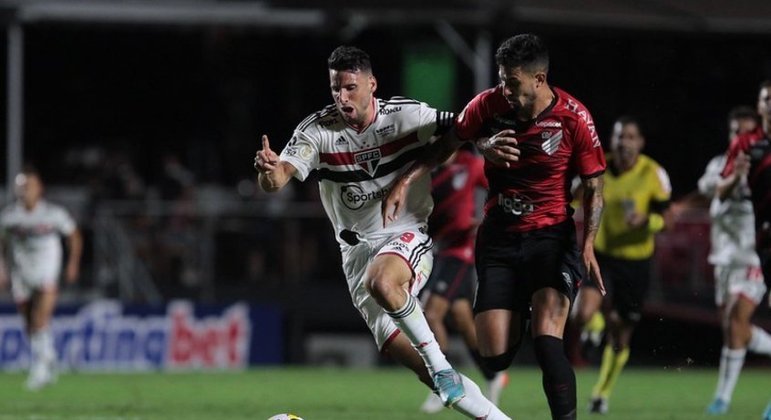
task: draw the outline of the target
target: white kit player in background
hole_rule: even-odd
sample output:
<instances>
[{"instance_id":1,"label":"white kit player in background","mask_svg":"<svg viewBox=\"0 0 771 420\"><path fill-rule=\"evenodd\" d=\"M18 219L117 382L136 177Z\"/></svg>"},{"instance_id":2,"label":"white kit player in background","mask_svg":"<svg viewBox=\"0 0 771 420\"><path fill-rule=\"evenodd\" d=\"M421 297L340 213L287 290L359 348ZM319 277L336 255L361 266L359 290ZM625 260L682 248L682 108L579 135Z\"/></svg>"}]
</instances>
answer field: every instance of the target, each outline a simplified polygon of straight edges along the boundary
<instances>
[{"instance_id":1,"label":"white kit player in background","mask_svg":"<svg viewBox=\"0 0 771 420\"><path fill-rule=\"evenodd\" d=\"M441 351L416 299L417 293L425 284L432 268L431 240L427 233L427 220L433 206L430 191L430 180L427 176L417 181L406 201L406 210L398 222L384 229L380 206L392 183L422 152L433 136L452 125L452 114L438 111L423 103L402 97L383 100L374 97L377 86L368 55L356 47L338 47L330 56L328 63L331 92L335 103L311 115L299 124L280 156L271 150L267 136L263 136L261 149L256 153L255 166L259 173L258 182L266 192L279 191L293 176L303 182L312 170L317 172L322 203L331 222L341 249L344 271L354 305L360 312L372 333L379 349L415 372L421 381L436 391L444 403L470 418L481 419L509 419L484 396L476 384L453 369Z\"/></svg>"},{"instance_id":2,"label":"white kit player in background","mask_svg":"<svg viewBox=\"0 0 771 420\"><path fill-rule=\"evenodd\" d=\"M718 415L725 414L729 410L732 397L747 351L771 356L771 337L767 332L751 323L751 317L766 292L759 256L755 250L755 226L753 209L747 179L750 163L747 154L736 157L734 173L727 178L722 178L721 173L726 162L726 155L720 155L710 161L703 176L698 181L699 193L712 198L709 211L712 222L711 231L711 250L708 261L714 265L715 291L715 300L719 310L724 342L721 352L718 382L713 402L707 407L707 414ZM736 108L729 118L732 135L754 130L757 123L756 116L752 111L741 113L742 108Z\"/></svg>"},{"instance_id":3,"label":"white kit player in background","mask_svg":"<svg viewBox=\"0 0 771 420\"><path fill-rule=\"evenodd\" d=\"M42 199L43 185L39 175L34 169L26 169L15 177L17 201L7 206L0 214L0 254L4 256L0 269L0 284L7 284L10 276L12 294L24 322L30 345L31 361L27 387L31 390L36 390L56 380L55 369L56 356L50 322L57 298L58 282L62 265L63 253L60 235L65 236L68 247L68 258L65 270L65 281L72 284L78 278L82 251L82 239L74 220L64 208Z\"/></svg>"}]
</instances>

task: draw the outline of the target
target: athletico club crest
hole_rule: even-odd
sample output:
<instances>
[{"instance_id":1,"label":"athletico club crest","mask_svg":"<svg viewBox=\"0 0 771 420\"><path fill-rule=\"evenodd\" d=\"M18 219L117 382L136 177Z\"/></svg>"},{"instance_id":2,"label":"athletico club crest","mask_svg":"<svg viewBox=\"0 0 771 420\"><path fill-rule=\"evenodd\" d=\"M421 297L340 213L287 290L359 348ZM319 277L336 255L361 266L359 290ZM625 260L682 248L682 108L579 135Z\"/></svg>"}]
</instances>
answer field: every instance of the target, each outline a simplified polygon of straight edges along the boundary
<instances>
[{"instance_id":1,"label":"athletico club crest","mask_svg":"<svg viewBox=\"0 0 771 420\"><path fill-rule=\"evenodd\" d=\"M366 171L370 176L374 176L380 160L382 156L379 148L375 148L359 152L354 154L354 159L356 164Z\"/></svg>"}]
</instances>

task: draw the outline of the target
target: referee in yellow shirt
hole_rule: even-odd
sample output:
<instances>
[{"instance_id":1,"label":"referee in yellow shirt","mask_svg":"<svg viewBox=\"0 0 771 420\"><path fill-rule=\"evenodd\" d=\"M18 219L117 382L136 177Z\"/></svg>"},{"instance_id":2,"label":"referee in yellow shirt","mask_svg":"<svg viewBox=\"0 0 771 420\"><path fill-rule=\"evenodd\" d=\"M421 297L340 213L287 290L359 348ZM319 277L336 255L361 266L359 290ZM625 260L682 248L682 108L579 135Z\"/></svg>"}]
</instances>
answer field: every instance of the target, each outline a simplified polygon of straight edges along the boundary
<instances>
[{"instance_id":1,"label":"referee in yellow shirt","mask_svg":"<svg viewBox=\"0 0 771 420\"><path fill-rule=\"evenodd\" d=\"M665 227L663 213L669 205L671 186L667 172L656 161L641 153L645 142L639 122L629 116L616 119L611 137L610 152L607 158L608 168L605 174L604 198L605 206L601 224L595 242L596 254L608 294L604 299L590 279L585 280L578 294L574 316L578 325L585 325L601 308L607 323L607 344L603 352L599 379L593 389L590 409L591 413L607 413L608 401L615 382L629 357L629 344L635 326L640 319L643 303L649 286L655 234Z\"/></svg>"}]
</instances>

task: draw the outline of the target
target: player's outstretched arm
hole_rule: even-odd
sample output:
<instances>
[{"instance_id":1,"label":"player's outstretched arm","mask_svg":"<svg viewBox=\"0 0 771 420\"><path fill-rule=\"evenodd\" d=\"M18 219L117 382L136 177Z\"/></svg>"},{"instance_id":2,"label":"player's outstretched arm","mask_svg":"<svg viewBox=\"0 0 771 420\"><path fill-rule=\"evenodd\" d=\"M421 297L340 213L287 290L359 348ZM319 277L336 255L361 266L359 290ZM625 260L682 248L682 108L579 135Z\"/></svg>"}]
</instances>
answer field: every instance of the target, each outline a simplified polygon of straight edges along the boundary
<instances>
[{"instance_id":1,"label":"player's outstretched arm","mask_svg":"<svg viewBox=\"0 0 771 420\"><path fill-rule=\"evenodd\" d=\"M278 155L270 149L269 140L267 135L262 135L262 149L257 151L254 161L254 167L258 172L258 182L262 189L267 192L274 192L279 190L284 187L295 173L297 169L287 162L280 160Z\"/></svg>"},{"instance_id":2,"label":"player's outstretched arm","mask_svg":"<svg viewBox=\"0 0 771 420\"><path fill-rule=\"evenodd\" d=\"M65 271L65 280L68 284L72 284L77 280L79 276L81 256L82 256L83 243L82 236L78 228L76 228L67 238L68 252L69 256Z\"/></svg>"},{"instance_id":3,"label":"player's outstretched arm","mask_svg":"<svg viewBox=\"0 0 771 420\"><path fill-rule=\"evenodd\" d=\"M458 149L462 143L455 134L454 129L448 130L448 132L426 147L425 151L394 183L390 191L381 204L381 210L384 227L397 219L398 215L404 204L406 199L410 184L415 180L426 174L450 157L454 151Z\"/></svg>"},{"instance_id":4,"label":"player's outstretched arm","mask_svg":"<svg viewBox=\"0 0 771 420\"><path fill-rule=\"evenodd\" d=\"M594 241L599 228L604 204L603 193L604 180L602 175L582 180L583 196L582 200L583 204L584 218L584 242L582 248L582 256L587 275L591 276L595 282L602 295L607 294L594 251Z\"/></svg>"}]
</instances>

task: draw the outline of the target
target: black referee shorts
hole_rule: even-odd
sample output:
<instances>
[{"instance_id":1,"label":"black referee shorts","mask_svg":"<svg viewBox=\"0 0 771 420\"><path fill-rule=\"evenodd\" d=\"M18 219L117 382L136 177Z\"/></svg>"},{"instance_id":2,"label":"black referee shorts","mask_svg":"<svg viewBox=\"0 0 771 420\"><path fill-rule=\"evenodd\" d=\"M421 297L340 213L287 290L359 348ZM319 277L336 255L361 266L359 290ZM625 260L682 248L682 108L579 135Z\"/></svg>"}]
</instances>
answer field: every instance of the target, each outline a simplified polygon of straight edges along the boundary
<instances>
[{"instance_id":1,"label":"black referee shorts","mask_svg":"<svg viewBox=\"0 0 771 420\"><path fill-rule=\"evenodd\" d=\"M641 319L643 306L650 283L652 259L632 260L613 257L597 252L596 255L607 294L604 299L603 305L612 307L625 320L631 322L637 322ZM592 279L587 279L583 287L596 287Z\"/></svg>"}]
</instances>

